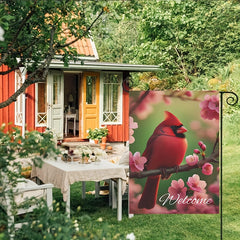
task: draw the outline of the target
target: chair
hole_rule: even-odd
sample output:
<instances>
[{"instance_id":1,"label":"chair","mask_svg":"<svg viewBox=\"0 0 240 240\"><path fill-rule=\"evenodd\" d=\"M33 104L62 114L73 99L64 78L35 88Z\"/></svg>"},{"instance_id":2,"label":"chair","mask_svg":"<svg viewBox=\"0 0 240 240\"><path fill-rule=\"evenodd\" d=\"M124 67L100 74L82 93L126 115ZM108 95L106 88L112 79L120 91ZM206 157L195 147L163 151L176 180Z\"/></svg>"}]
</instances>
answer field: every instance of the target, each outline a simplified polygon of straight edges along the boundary
<instances>
[{"instance_id":1,"label":"chair","mask_svg":"<svg viewBox=\"0 0 240 240\"><path fill-rule=\"evenodd\" d=\"M12 189L12 194L9 186L6 186L5 193L2 198L1 196L0 198L1 206L6 212L8 217L8 229L9 233L11 233L10 228L14 225L14 229L21 228L24 223L15 223L15 217L18 215L24 214L26 213L33 212L34 209L38 207L37 203L35 204L31 202L30 206L28 208L24 208L22 207L24 203L28 200L32 198L33 198L40 201L41 199L45 199L47 203L48 208L52 211L52 190L53 186L52 184L48 184L38 185L34 182L28 179L22 178L24 179L19 179L17 186ZM14 207L13 206L13 200L16 205L16 212ZM11 238L13 239L13 235L12 233Z\"/></svg>"}]
</instances>

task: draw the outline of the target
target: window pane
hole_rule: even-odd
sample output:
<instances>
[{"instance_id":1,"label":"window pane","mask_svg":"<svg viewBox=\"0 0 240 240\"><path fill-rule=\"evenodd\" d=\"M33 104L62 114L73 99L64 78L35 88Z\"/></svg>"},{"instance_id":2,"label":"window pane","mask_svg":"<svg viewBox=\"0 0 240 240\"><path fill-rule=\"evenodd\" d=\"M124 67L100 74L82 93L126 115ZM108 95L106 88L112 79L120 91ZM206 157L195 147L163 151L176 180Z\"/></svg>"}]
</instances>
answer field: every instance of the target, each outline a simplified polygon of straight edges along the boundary
<instances>
[{"instance_id":1,"label":"window pane","mask_svg":"<svg viewBox=\"0 0 240 240\"><path fill-rule=\"evenodd\" d=\"M103 117L103 122L119 122L121 118L121 90L121 76L120 74L112 73L104 73L103 78L103 114L102 119Z\"/></svg>"},{"instance_id":2,"label":"window pane","mask_svg":"<svg viewBox=\"0 0 240 240\"><path fill-rule=\"evenodd\" d=\"M39 113L37 116L37 120L38 124L46 124L47 122L47 114L45 113Z\"/></svg>"},{"instance_id":3,"label":"window pane","mask_svg":"<svg viewBox=\"0 0 240 240\"><path fill-rule=\"evenodd\" d=\"M44 82L37 84L37 93L38 97L37 106L36 112L37 110L37 124L46 126L47 120L47 108L46 91L46 83Z\"/></svg>"},{"instance_id":4,"label":"window pane","mask_svg":"<svg viewBox=\"0 0 240 240\"><path fill-rule=\"evenodd\" d=\"M96 104L96 76L87 76L86 79L86 104Z\"/></svg>"},{"instance_id":5,"label":"window pane","mask_svg":"<svg viewBox=\"0 0 240 240\"><path fill-rule=\"evenodd\" d=\"M42 113L47 111L46 106L46 84L44 83L38 83L38 112L41 112Z\"/></svg>"},{"instance_id":6,"label":"window pane","mask_svg":"<svg viewBox=\"0 0 240 240\"><path fill-rule=\"evenodd\" d=\"M53 78L53 104L59 104L60 102L60 98L59 100L60 94L60 85L59 87L60 82L58 78L61 76L54 75Z\"/></svg>"},{"instance_id":7,"label":"window pane","mask_svg":"<svg viewBox=\"0 0 240 240\"><path fill-rule=\"evenodd\" d=\"M109 106L110 101L109 100L110 96L109 91L110 93L109 89L110 85L109 84L105 84L104 87L104 92L103 96L104 100L103 103L104 101L103 107L103 111L106 112L110 111L110 104Z\"/></svg>"},{"instance_id":8,"label":"window pane","mask_svg":"<svg viewBox=\"0 0 240 240\"><path fill-rule=\"evenodd\" d=\"M112 110L113 112L117 112L118 106L118 101L120 86L116 84L114 84L113 87L112 95L113 95L112 97L113 101L112 106Z\"/></svg>"}]
</instances>

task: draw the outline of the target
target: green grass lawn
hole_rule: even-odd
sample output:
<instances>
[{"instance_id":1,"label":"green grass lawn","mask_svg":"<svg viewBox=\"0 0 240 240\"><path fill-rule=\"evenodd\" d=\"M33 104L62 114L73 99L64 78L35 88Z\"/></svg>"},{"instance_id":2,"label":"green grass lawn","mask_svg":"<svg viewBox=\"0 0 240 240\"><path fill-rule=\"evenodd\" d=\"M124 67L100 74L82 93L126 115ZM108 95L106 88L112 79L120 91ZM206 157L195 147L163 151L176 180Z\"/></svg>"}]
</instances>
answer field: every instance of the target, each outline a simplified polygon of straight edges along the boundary
<instances>
[{"instance_id":1,"label":"green grass lawn","mask_svg":"<svg viewBox=\"0 0 240 240\"><path fill-rule=\"evenodd\" d=\"M239 203L240 197L240 181L239 177L240 169L240 158L239 160L240 152L240 145L232 145L230 146L224 146L223 149L223 200L222 198L223 204L223 239L227 239L236 240L240 239L240 220L239 213L240 207Z\"/></svg>"},{"instance_id":2,"label":"green grass lawn","mask_svg":"<svg viewBox=\"0 0 240 240\"><path fill-rule=\"evenodd\" d=\"M71 218L80 220L80 227L86 231L96 233L100 235L102 231L107 231L110 239L125 239L127 234L133 232L137 240L153 240L157 239L164 240L204 240L208 239L211 240L220 239L220 215L159 215L136 215L130 219L128 218L127 205L127 201L123 201L123 220L120 222L117 221L117 211L111 209L108 205L108 196L101 196L97 199L92 195L86 195L86 199L81 199L81 183L76 183L71 186L71 207L72 213ZM223 149L223 240L238 240L240 235L239 201L240 191L239 177L240 167L240 150L239 145L229 144L224 144ZM54 199L58 202L62 203L62 195L59 189L54 189ZM94 183L87 182L87 191L94 190ZM60 212L65 213L64 205L62 206ZM81 206L81 210L78 212L78 206Z\"/></svg>"},{"instance_id":3,"label":"green grass lawn","mask_svg":"<svg viewBox=\"0 0 240 240\"><path fill-rule=\"evenodd\" d=\"M123 201L123 220L120 222L117 221L117 214L116 210L112 210L108 205L108 197L101 197L96 199L92 196L87 195L87 199L83 200L81 198L81 184L77 183L72 186L71 191L71 202L72 216L78 218L87 214L90 218L84 218L81 221L82 226L86 229L91 229L100 230L104 224L108 225L108 230L110 233L113 240L114 236L118 239L123 239L117 234L121 233L125 237L129 233L134 232L136 239L162 239L179 240L184 239L188 240L197 239L220 239L220 219L219 215L151 215L136 215L130 219L128 218L127 209L127 201ZM55 190L54 195L57 200L61 201L61 194L59 190ZM93 190L95 186L89 182L87 187ZM81 212L76 211L79 204L81 207ZM98 222L99 217L103 219L103 222Z\"/></svg>"},{"instance_id":4,"label":"green grass lawn","mask_svg":"<svg viewBox=\"0 0 240 240\"><path fill-rule=\"evenodd\" d=\"M128 218L127 207L127 201L123 201L123 220L120 222L117 221L117 211L111 209L108 205L108 197L101 196L99 199L95 199L93 195L87 195L85 200L81 199L81 184L77 183L71 186L71 203L72 217L79 218L86 215L89 217L83 217L81 221L82 227L87 230L93 229L97 232L107 225L107 230L111 239L123 239L129 233L133 232L137 240L153 239L170 240L193 240L203 240L207 239L211 240L220 239L220 215L212 215L210 214L202 215L136 215L130 219ZM240 236L239 200L240 194L240 183L239 179L240 167L240 150L238 137L240 137L239 132L240 127L233 127L234 121L226 121L223 130L223 207L223 223L222 236L224 240L237 240ZM54 196L57 201L62 201L62 196L59 189L55 189ZM94 190L94 183L87 182L87 191ZM81 210L77 211L77 206L81 206ZM237 118L237 114L232 116ZM98 221L102 217L102 222Z\"/></svg>"},{"instance_id":5,"label":"green grass lawn","mask_svg":"<svg viewBox=\"0 0 240 240\"><path fill-rule=\"evenodd\" d=\"M78 183L73 185L71 189L71 197L72 213L75 218L86 214L91 218L85 218L82 222L82 226L86 229L100 229L106 222L108 226L108 230L111 234L112 238L116 237L118 240L118 232L126 236L129 233L134 232L136 239L149 239L190 240L194 239L198 240L212 239L210 240L220 239L220 215L141 215L135 215L133 218L129 219L127 213L127 202L123 202L123 220L119 223L116 218L117 212L108 207L108 197L100 197L99 199L95 199L93 195L88 195L85 200L81 200L81 184ZM223 239L232 240L239 239L240 233L239 203L240 187L239 181L240 163L239 157L240 155L240 149L238 145L230 145L224 144L223 149ZM59 190L55 190L54 195L57 200L61 201L61 194ZM94 183L87 183L87 190L94 190ZM77 213L77 208L79 205L82 207L81 211ZM98 222L97 219L101 217L104 222Z\"/></svg>"},{"instance_id":6,"label":"green grass lawn","mask_svg":"<svg viewBox=\"0 0 240 240\"><path fill-rule=\"evenodd\" d=\"M82 199L81 194L81 183L76 183L71 186L71 218L80 220L80 228L87 232L91 232L100 236L103 231L108 233L108 239L126 239L126 235L133 232L137 240L153 240L157 239L164 240L216 240L220 239L220 214L212 215L211 214L197 215L192 214L180 215L175 214L171 215L136 215L130 219L128 217L128 205L127 201L123 201L123 221L117 221L117 209L112 210L108 204L108 196L101 196L97 199L92 195L86 195L86 199ZM236 112L229 117L224 118L223 137L223 197L222 201L223 205L223 219L222 239L231 240L236 240L240 239L240 220L239 213L240 207L239 203L240 197L240 182L239 178L240 168L240 120L240 113ZM64 204L62 200L62 195L60 190L55 188L53 192L53 196L55 201L61 204L60 212L65 213ZM86 187L87 191L94 190L94 182L87 182ZM94 239L103 239L100 237ZM79 205L81 208L79 212Z\"/></svg>"}]
</instances>

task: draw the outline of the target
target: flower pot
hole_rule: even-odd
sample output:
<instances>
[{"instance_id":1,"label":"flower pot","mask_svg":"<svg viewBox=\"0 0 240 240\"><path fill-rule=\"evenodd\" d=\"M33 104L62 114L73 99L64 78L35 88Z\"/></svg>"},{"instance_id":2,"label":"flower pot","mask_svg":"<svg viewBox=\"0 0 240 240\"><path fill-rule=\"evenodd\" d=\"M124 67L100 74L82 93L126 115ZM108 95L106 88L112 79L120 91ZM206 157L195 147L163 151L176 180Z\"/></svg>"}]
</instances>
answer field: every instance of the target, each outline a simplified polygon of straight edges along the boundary
<instances>
[{"instance_id":1,"label":"flower pot","mask_svg":"<svg viewBox=\"0 0 240 240\"><path fill-rule=\"evenodd\" d=\"M105 136L103 137L102 138L102 143L106 143L107 139L107 137Z\"/></svg>"},{"instance_id":2,"label":"flower pot","mask_svg":"<svg viewBox=\"0 0 240 240\"><path fill-rule=\"evenodd\" d=\"M85 156L84 159L84 163L88 163L89 157Z\"/></svg>"},{"instance_id":3,"label":"flower pot","mask_svg":"<svg viewBox=\"0 0 240 240\"><path fill-rule=\"evenodd\" d=\"M101 149L104 150L105 150L106 146L106 143L101 143Z\"/></svg>"},{"instance_id":4,"label":"flower pot","mask_svg":"<svg viewBox=\"0 0 240 240\"><path fill-rule=\"evenodd\" d=\"M98 144L98 139L94 139L94 143L97 144Z\"/></svg>"},{"instance_id":5,"label":"flower pot","mask_svg":"<svg viewBox=\"0 0 240 240\"><path fill-rule=\"evenodd\" d=\"M83 158L82 156L82 161L83 165L84 163L88 163L89 159L89 157L88 156L84 156Z\"/></svg>"},{"instance_id":6,"label":"flower pot","mask_svg":"<svg viewBox=\"0 0 240 240\"><path fill-rule=\"evenodd\" d=\"M94 143L94 140L93 139L89 139L89 143Z\"/></svg>"}]
</instances>

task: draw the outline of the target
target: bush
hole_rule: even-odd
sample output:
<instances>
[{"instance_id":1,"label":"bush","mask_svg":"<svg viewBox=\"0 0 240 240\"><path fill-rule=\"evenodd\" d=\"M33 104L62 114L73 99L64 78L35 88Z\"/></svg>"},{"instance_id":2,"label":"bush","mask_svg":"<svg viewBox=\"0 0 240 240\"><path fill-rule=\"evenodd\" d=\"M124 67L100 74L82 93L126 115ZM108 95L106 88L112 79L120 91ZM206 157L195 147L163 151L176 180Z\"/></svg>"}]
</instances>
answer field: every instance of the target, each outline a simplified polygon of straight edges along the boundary
<instances>
[{"instance_id":1,"label":"bush","mask_svg":"<svg viewBox=\"0 0 240 240\"><path fill-rule=\"evenodd\" d=\"M104 225L99 229L93 230L95 229L86 230L81 222L89 221L91 224L91 218L87 216L73 218L69 218L66 213L59 212L61 206L58 202L53 204L53 211L49 210L44 200L40 201L32 198L23 205L27 209L33 200L40 206L33 211L35 212L24 215L24 219L17 217L17 221L23 221L26 223L18 230L16 232L12 225L9 233L7 230L7 218L0 209L0 214L1 218L0 223L0 239L9 239L9 234L15 232L15 239L22 240L30 240L47 239L47 240L58 239L112 239L106 225ZM19 129L15 128L11 131L4 133L4 124L0 129L0 186L2 186L0 193L0 195L4 197L5 189L3 183L6 182L6 177L9 179L7 187L11 186L13 187L17 185L18 180L21 176L22 167L22 163L19 159L28 157L31 158L34 164L41 167L42 159L50 156L55 157L60 151L57 149L55 140L52 132L48 130L44 133L40 133L36 131L26 132L25 138L22 137ZM13 212L16 210L12 195ZM107 132L105 129L101 129L103 135ZM63 207L65 208L65 203L62 203ZM77 211L81 210L79 207Z\"/></svg>"}]
</instances>

